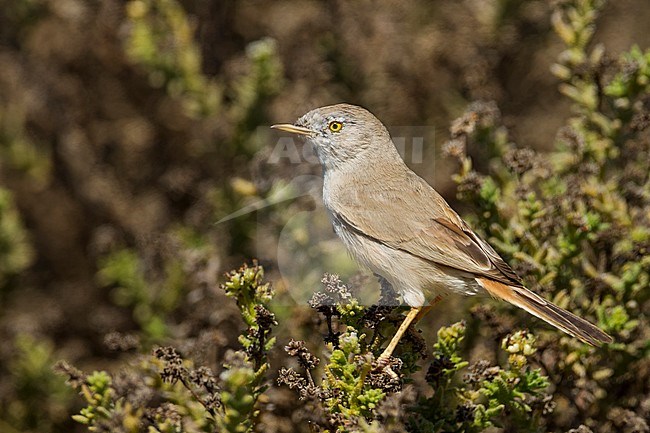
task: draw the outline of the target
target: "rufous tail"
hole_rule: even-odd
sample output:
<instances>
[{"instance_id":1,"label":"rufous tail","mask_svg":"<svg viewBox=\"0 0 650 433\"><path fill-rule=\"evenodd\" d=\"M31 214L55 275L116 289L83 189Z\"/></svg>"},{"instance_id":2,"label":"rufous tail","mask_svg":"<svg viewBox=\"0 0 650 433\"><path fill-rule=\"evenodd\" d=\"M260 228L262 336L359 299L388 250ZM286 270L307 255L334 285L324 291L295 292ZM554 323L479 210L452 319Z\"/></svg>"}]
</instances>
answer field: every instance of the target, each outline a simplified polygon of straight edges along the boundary
<instances>
[{"instance_id":1,"label":"rufous tail","mask_svg":"<svg viewBox=\"0 0 650 433\"><path fill-rule=\"evenodd\" d=\"M476 278L479 284L489 293L494 297L502 299L525 310L570 335L575 337L592 346L598 346L604 343L611 343L614 339L591 323L563 309L544 299L523 287L511 286L492 280L484 278Z\"/></svg>"}]
</instances>

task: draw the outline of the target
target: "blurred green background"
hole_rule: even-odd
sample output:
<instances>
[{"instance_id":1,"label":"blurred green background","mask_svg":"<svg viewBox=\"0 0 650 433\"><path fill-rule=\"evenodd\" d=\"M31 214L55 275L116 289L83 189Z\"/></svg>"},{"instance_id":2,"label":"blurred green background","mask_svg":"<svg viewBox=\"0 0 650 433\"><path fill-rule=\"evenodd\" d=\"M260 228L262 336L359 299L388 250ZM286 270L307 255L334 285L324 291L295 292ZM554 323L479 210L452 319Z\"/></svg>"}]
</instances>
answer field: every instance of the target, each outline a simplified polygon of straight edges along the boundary
<instances>
[{"instance_id":1,"label":"blurred green background","mask_svg":"<svg viewBox=\"0 0 650 433\"><path fill-rule=\"evenodd\" d=\"M69 418L82 404L50 367L63 357L86 369L118 369L125 359L109 338L114 332L132 336L145 348L172 338L204 341L212 350L195 356L214 367L227 347L235 347L240 326L235 307L214 289L224 272L255 256L262 261L279 294L277 310L280 342L310 334L315 318L291 293L291 289L310 292L322 269L351 275L356 271L333 238L324 214L313 210L320 204L310 195L295 194L291 181L319 175L315 164L268 163L278 137L267 131L267 124L292 121L313 107L345 101L367 107L387 125L432 127L435 139L426 141L425 159L412 167L462 211L471 212L473 206L456 203L451 174L456 170L437 150L447 139L449 125L473 100L495 100L513 142L544 152L553 148L557 131L571 114L571 102L558 91L558 80L549 70L565 47L550 25L554 1L513 0L403 1L107 0L0 0L0 341L0 432L56 432L85 430ZM646 0L610 1L600 14L594 40L615 57L632 46L650 47L650 9ZM285 282L277 265L279 236L322 261L315 272L311 259L297 264L306 280ZM428 320L434 336L436 325L465 317L466 307L444 308ZM263 199L277 204L217 225L223 217ZM268 428L275 431L292 431L291 414L281 412ZM485 149L469 148L477 170L488 170ZM585 420L572 412L553 428L570 427ZM301 211L314 221L286 226ZM624 431L648 431L646 426ZM297 257L279 258L294 263Z\"/></svg>"}]
</instances>

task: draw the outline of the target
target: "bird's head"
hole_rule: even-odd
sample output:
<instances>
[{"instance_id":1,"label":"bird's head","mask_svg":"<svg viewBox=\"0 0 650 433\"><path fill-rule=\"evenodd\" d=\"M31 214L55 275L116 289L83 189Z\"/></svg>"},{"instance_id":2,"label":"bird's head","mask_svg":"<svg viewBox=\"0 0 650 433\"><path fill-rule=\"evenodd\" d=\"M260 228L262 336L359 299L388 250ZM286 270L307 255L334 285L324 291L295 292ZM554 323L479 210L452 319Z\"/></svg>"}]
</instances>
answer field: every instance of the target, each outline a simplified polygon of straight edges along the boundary
<instances>
[{"instance_id":1,"label":"bird's head","mask_svg":"<svg viewBox=\"0 0 650 433\"><path fill-rule=\"evenodd\" d=\"M308 112L298 119L295 124L275 124L272 128L304 136L313 144L320 161L324 168L329 169L339 168L360 157L366 157L374 153L385 153L387 147L394 152L394 146L385 127L374 115L364 108L348 104L338 104L317 108Z\"/></svg>"}]
</instances>

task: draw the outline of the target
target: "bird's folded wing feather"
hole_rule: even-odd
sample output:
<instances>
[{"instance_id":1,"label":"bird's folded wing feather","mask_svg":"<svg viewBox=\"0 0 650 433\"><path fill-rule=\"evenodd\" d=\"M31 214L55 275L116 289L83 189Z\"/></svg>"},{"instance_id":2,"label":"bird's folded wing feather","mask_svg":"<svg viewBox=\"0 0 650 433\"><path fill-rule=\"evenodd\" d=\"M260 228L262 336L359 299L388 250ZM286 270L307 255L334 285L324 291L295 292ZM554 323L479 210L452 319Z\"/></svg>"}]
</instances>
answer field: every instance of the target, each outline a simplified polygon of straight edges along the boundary
<instances>
[{"instance_id":1,"label":"bird's folded wing feather","mask_svg":"<svg viewBox=\"0 0 650 433\"><path fill-rule=\"evenodd\" d=\"M363 189L367 195L361 200L356 200L352 194L342 194L336 209L332 209L336 216L352 230L363 236L371 238L393 248L401 250L428 261L514 286L522 286L520 279L491 246L472 231L466 223L448 205L440 195L424 181L413 174L408 183L412 186L409 199L405 199L404 184L398 184L391 188L391 183Z\"/></svg>"}]
</instances>

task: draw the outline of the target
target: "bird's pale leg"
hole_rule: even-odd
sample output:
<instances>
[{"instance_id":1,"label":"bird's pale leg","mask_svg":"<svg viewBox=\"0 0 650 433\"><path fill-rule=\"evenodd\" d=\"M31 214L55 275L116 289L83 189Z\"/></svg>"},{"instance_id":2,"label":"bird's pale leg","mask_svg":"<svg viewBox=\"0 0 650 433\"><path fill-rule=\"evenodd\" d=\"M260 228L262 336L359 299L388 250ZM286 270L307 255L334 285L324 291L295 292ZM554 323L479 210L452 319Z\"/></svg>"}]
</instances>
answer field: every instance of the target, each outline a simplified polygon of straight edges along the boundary
<instances>
[{"instance_id":1,"label":"bird's pale leg","mask_svg":"<svg viewBox=\"0 0 650 433\"><path fill-rule=\"evenodd\" d=\"M406 332L411 323L418 315L423 308L424 307L412 307L390 342L384 351L377 360L381 364L386 362L391 356L396 347L404 333Z\"/></svg>"},{"instance_id":2,"label":"bird's pale leg","mask_svg":"<svg viewBox=\"0 0 650 433\"><path fill-rule=\"evenodd\" d=\"M442 300L442 296L439 295L431 301L429 305L422 307L412 307L411 309L402 323L386 348L377 361L380 366L388 364L388 361L400 340L411 324L412 322L417 323L422 317L428 313L435 304ZM392 376L397 376L388 366L385 371Z\"/></svg>"},{"instance_id":3,"label":"bird's pale leg","mask_svg":"<svg viewBox=\"0 0 650 433\"><path fill-rule=\"evenodd\" d=\"M443 299L443 295L437 295L429 304L429 305L422 307L420 311L417 315L414 320L414 323L418 323L433 307Z\"/></svg>"}]
</instances>

